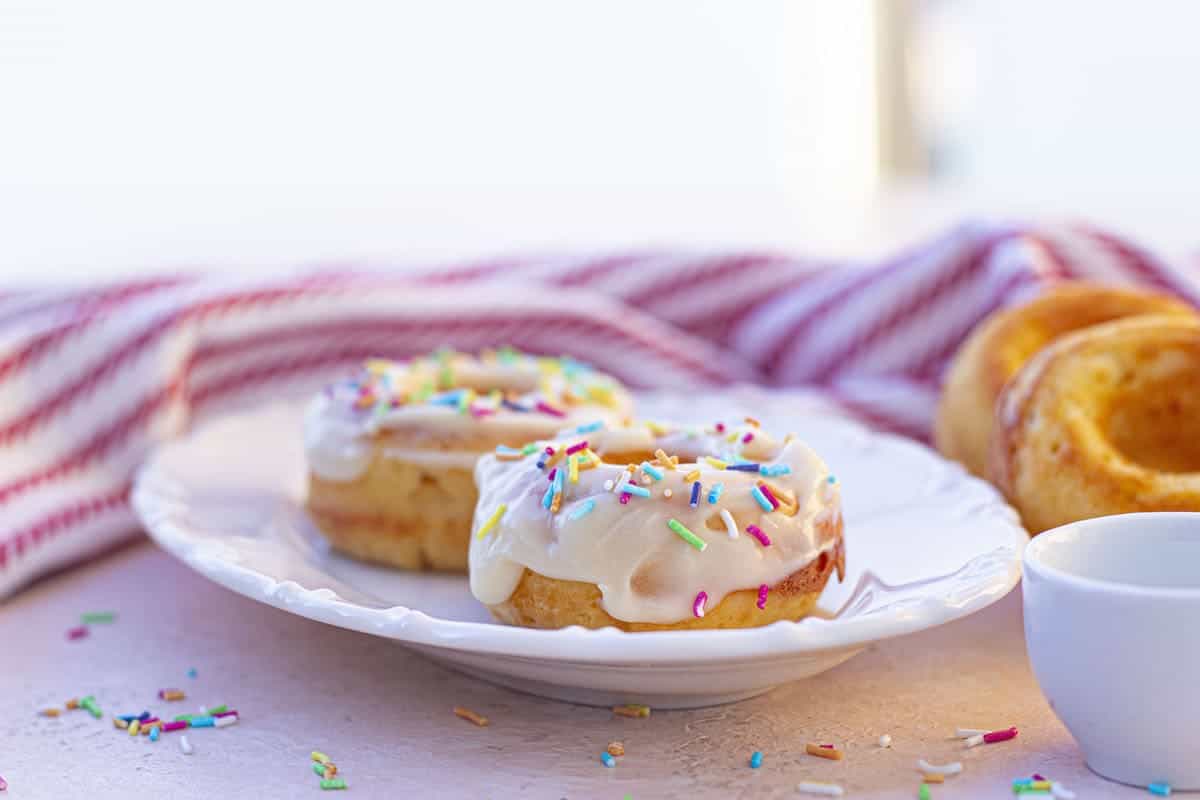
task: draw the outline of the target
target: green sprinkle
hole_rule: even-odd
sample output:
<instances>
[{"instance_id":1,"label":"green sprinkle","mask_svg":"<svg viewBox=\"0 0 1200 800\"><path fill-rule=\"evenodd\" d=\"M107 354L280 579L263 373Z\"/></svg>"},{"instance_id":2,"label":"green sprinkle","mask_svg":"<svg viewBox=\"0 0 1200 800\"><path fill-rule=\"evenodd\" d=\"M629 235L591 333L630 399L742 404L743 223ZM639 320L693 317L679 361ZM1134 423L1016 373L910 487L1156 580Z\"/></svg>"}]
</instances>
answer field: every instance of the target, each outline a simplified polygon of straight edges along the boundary
<instances>
[{"instance_id":1,"label":"green sprinkle","mask_svg":"<svg viewBox=\"0 0 1200 800\"><path fill-rule=\"evenodd\" d=\"M339 778L332 778L334 779L320 780L320 787L324 790L346 789L346 784L344 780Z\"/></svg>"},{"instance_id":2,"label":"green sprinkle","mask_svg":"<svg viewBox=\"0 0 1200 800\"><path fill-rule=\"evenodd\" d=\"M439 385L444 389L452 388L454 384L454 376L453 371L448 364L443 366L439 372Z\"/></svg>"},{"instance_id":3,"label":"green sprinkle","mask_svg":"<svg viewBox=\"0 0 1200 800\"><path fill-rule=\"evenodd\" d=\"M209 708L206 714L210 716L226 712L228 709L226 704L221 705Z\"/></svg>"},{"instance_id":4,"label":"green sprinkle","mask_svg":"<svg viewBox=\"0 0 1200 800\"><path fill-rule=\"evenodd\" d=\"M314 762L312 765L312 769L315 774L320 778L324 778L326 766L320 763Z\"/></svg>"},{"instance_id":5,"label":"green sprinkle","mask_svg":"<svg viewBox=\"0 0 1200 800\"><path fill-rule=\"evenodd\" d=\"M535 443L530 443L521 448L521 453L524 455L528 455L533 453L538 450L538 445Z\"/></svg>"},{"instance_id":6,"label":"green sprinkle","mask_svg":"<svg viewBox=\"0 0 1200 800\"><path fill-rule=\"evenodd\" d=\"M931 800L931 796L929 787L927 783L922 783L919 792L918 796L919 800Z\"/></svg>"},{"instance_id":7,"label":"green sprinkle","mask_svg":"<svg viewBox=\"0 0 1200 800\"><path fill-rule=\"evenodd\" d=\"M189 722L197 715L189 714L183 714L181 715L175 716L173 721L185 721Z\"/></svg>"},{"instance_id":8,"label":"green sprinkle","mask_svg":"<svg viewBox=\"0 0 1200 800\"><path fill-rule=\"evenodd\" d=\"M699 551L703 551L707 547L707 543L696 535L691 530L675 519L668 520L668 527L681 538Z\"/></svg>"},{"instance_id":9,"label":"green sprinkle","mask_svg":"<svg viewBox=\"0 0 1200 800\"><path fill-rule=\"evenodd\" d=\"M116 617L115 612L108 611L104 612L90 612L81 614L81 622L84 624L92 624L111 623L115 621Z\"/></svg>"}]
</instances>

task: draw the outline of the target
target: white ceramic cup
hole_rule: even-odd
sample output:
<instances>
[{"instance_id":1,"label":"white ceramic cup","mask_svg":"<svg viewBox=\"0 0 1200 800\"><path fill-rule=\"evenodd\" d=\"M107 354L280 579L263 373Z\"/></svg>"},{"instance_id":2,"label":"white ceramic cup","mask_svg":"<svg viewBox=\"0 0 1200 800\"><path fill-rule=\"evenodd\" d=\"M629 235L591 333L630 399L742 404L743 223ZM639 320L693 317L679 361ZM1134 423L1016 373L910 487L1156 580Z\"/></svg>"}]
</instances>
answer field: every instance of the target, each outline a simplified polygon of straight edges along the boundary
<instances>
[{"instance_id":1,"label":"white ceramic cup","mask_svg":"<svg viewBox=\"0 0 1200 800\"><path fill-rule=\"evenodd\" d=\"M1081 746L1090 769L1109 779L1140 786L1163 781L1178 790L1200 790L1200 513L1163 512L1108 516L1065 525L1035 537L1025 551L1023 586L1026 639L1034 673L1052 708Z\"/></svg>"}]
</instances>

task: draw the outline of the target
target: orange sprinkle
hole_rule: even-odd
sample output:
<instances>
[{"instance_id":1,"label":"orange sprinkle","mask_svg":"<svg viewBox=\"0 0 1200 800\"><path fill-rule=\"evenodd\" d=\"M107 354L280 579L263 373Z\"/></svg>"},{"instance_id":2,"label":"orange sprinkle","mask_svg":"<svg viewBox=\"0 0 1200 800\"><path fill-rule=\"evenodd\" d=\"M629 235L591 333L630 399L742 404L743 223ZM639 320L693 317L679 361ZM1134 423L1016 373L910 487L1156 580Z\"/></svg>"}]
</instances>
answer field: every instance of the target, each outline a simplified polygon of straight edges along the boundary
<instances>
[{"instance_id":1,"label":"orange sprinkle","mask_svg":"<svg viewBox=\"0 0 1200 800\"><path fill-rule=\"evenodd\" d=\"M480 715L475 712L463 707L456 706L453 710L454 714L458 717L466 720L479 727L484 727L488 726L489 722L488 718Z\"/></svg>"},{"instance_id":2,"label":"orange sprinkle","mask_svg":"<svg viewBox=\"0 0 1200 800\"><path fill-rule=\"evenodd\" d=\"M632 704L634 705L628 705L614 706L612 709L613 713L620 716L635 718L650 717L650 709L648 706Z\"/></svg>"},{"instance_id":3,"label":"orange sprinkle","mask_svg":"<svg viewBox=\"0 0 1200 800\"><path fill-rule=\"evenodd\" d=\"M60 716L61 712L58 708L45 708L47 709L42 709L39 713L41 716L54 718Z\"/></svg>"},{"instance_id":4,"label":"orange sprinkle","mask_svg":"<svg viewBox=\"0 0 1200 800\"><path fill-rule=\"evenodd\" d=\"M558 447L553 455L547 460L546 465L548 467L552 467L558 463L564 456L565 451L565 447Z\"/></svg>"},{"instance_id":5,"label":"orange sprinkle","mask_svg":"<svg viewBox=\"0 0 1200 800\"><path fill-rule=\"evenodd\" d=\"M609 754L616 757L620 757L625 755L625 750L622 742L618 741L614 741L609 743L606 749Z\"/></svg>"},{"instance_id":6,"label":"orange sprinkle","mask_svg":"<svg viewBox=\"0 0 1200 800\"><path fill-rule=\"evenodd\" d=\"M842 751L832 747L823 747L817 743L806 743L805 749L807 754L812 755L831 760L842 760L843 756Z\"/></svg>"},{"instance_id":7,"label":"orange sprinkle","mask_svg":"<svg viewBox=\"0 0 1200 800\"><path fill-rule=\"evenodd\" d=\"M74 710L79 708L79 703L78 699L70 699L63 704L69 710Z\"/></svg>"},{"instance_id":8,"label":"orange sprinkle","mask_svg":"<svg viewBox=\"0 0 1200 800\"><path fill-rule=\"evenodd\" d=\"M744 418L746 423L756 428L761 427L760 423L757 419L748 416Z\"/></svg>"},{"instance_id":9,"label":"orange sprinkle","mask_svg":"<svg viewBox=\"0 0 1200 800\"><path fill-rule=\"evenodd\" d=\"M496 452L495 457L501 461L514 461L524 459L525 455L519 452L515 453L501 452Z\"/></svg>"},{"instance_id":10,"label":"orange sprinkle","mask_svg":"<svg viewBox=\"0 0 1200 800\"><path fill-rule=\"evenodd\" d=\"M924 773L922 780L926 783L936 783L940 784L945 782L945 775L938 773Z\"/></svg>"}]
</instances>

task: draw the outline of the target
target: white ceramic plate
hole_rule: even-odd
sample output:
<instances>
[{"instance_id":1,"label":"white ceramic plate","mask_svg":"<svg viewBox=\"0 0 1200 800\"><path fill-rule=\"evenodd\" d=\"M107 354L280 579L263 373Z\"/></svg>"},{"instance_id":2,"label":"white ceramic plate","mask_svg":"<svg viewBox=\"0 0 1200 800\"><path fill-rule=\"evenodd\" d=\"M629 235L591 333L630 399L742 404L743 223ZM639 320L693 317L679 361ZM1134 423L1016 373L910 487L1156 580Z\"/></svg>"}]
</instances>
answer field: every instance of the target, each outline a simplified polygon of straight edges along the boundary
<instances>
[{"instance_id":1,"label":"white ceramic plate","mask_svg":"<svg viewBox=\"0 0 1200 800\"><path fill-rule=\"evenodd\" d=\"M135 510L159 544L205 576L248 597L315 620L397 640L463 672L531 693L585 703L643 702L656 707L690 707L737 700L831 668L877 640L922 630L972 613L1002 598L1019 581L1019 561L1027 538L1014 513L990 487L920 445L818 413L800 396L743 389L724 393L642 396L642 414L702 423L752 413L771 429L795 431L823 456L843 486L848 574L845 583L831 582L820 602L825 617L739 630L627 633L615 629L540 631L498 625L470 594L465 577L402 572L364 565L329 551L302 509L306 475L300 432L300 405L277 405L221 419L161 448L142 469L132 497Z\"/></svg>"}]
</instances>

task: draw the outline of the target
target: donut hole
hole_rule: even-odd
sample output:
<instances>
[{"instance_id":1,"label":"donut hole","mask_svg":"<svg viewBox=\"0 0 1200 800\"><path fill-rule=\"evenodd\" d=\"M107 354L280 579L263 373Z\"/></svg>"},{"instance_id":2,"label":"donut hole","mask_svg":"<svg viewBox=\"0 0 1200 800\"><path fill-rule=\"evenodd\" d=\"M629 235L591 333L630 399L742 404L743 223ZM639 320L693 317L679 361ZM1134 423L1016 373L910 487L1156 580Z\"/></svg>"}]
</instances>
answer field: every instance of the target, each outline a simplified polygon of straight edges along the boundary
<instances>
[{"instance_id":1,"label":"donut hole","mask_svg":"<svg viewBox=\"0 0 1200 800\"><path fill-rule=\"evenodd\" d=\"M1143 354L1137 369L1125 372L1115 384L1102 425L1108 440L1126 459L1148 469L1174 473L1200 472L1200 348L1192 352L1173 349Z\"/></svg>"}]
</instances>

